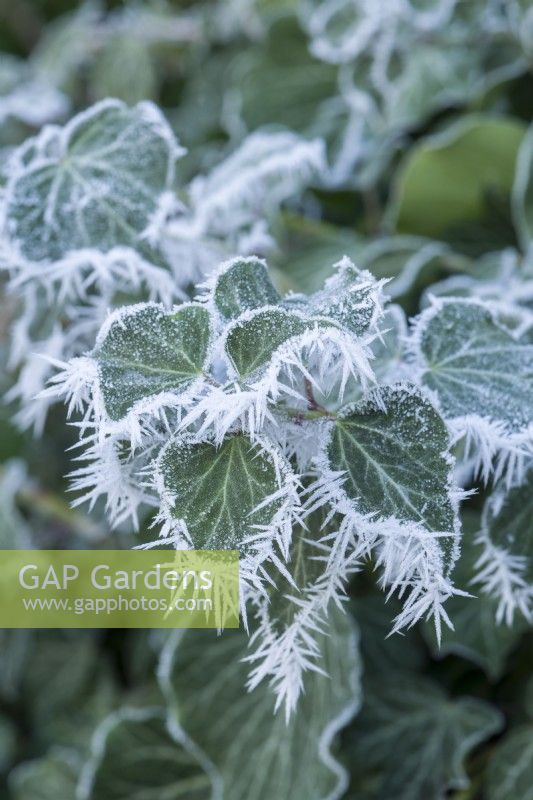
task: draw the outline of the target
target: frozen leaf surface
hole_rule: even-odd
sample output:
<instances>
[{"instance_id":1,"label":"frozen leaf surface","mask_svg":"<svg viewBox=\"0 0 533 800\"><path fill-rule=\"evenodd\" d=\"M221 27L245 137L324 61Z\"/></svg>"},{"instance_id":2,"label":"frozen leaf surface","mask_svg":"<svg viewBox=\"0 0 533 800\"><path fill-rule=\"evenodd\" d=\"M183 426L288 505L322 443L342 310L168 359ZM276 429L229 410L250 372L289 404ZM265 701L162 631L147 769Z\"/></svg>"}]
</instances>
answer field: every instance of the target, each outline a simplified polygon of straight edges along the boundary
<instances>
[{"instance_id":1,"label":"frozen leaf surface","mask_svg":"<svg viewBox=\"0 0 533 800\"><path fill-rule=\"evenodd\" d=\"M156 304L144 304L115 312L100 333L94 353L98 368L101 396L106 415L112 420L120 420L138 403L146 400L148 410L150 399L168 392L179 393L190 387L192 383L202 375L208 356L210 340L210 316L207 308L194 304L186 304L169 313Z\"/></svg>"},{"instance_id":2,"label":"frozen leaf surface","mask_svg":"<svg viewBox=\"0 0 533 800\"><path fill-rule=\"evenodd\" d=\"M374 515L419 524L428 531L439 532L449 535L439 540L444 559L449 567L453 562L456 515L449 488L450 461L446 454L448 446L448 435L443 421L427 399L414 387L398 385L384 388L379 396L344 408L334 426L326 451L328 467L335 472L342 471L345 475L343 490L362 515Z\"/></svg>"},{"instance_id":3,"label":"frozen leaf surface","mask_svg":"<svg viewBox=\"0 0 533 800\"><path fill-rule=\"evenodd\" d=\"M507 490L501 486L488 500L483 511L481 531L478 541L483 547L482 554L476 563L477 571L476 583L480 584L486 593L497 600L496 619L501 622L504 618L508 625L512 623L515 610L519 609L530 622L532 618L533 604L533 469L530 469L522 483Z\"/></svg>"},{"instance_id":4,"label":"frozen leaf surface","mask_svg":"<svg viewBox=\"0 0 533 800\"><path fill-rule=\"evenodd\" d=\"M415 330L422 359L422 382L436 393L446 418L462 417L469 414L504 422L515 433L528 425L533 418L533 346L516 341L509 333L496 323L489 307L476 302L450 300L439 302L421 316Z\"/></svg>"},{"instance_id":5,"label":"frozen leaf surface","mask_svg":"<svg viewBox=\"0 0 533 800\"><path fill-rule=\"evenodd\" d=\"M453 629L447 627L442 630L440 647L436 640L433 626L426 624L423 630L435 658L442 658L451 653L458 655L480 666L492 680L496 680L503 674L509 654L516 646L526 626L523 620L516 619L512 626L498 624L496 618L498 603L497 598L480 593L472 585L472 579L476 571L475 565L482 552L479 546L475 544L474 537L479 530L481 523L478 514L463 515L463 532L461 554L454 571L454 580L459 588L474 595L469 597L459 596L451 597L446 604L447 611L454 625Z\"/></svg>"},{"instance_id":6,"label":"frozen leaf surface","mask_svg":"<svg viewBox=\"0 0 533 800\"><path fill-rule=\"evenodd\" d=\"M161 452L157 464L157 485L163 501L163 518L171 528L181 528L195 549L239 549L246 554L261 546L264 537L268 543L279 529L291 523L291 511L296 502L292 470L281 453L252 442L246 435L234 434L226 438L219 448L209 441L198 441L186 437L170 441Z\"/></svg>"},{"instance_id":7,"label":"frozen leaf surface","mask_svg":"<svg viewBox=\"0 0 533 800\"><path fill-rule=\"evenodd\" d=\"M28 261L51 261L60 259L71 251L92 248L105 252L116 246L135 244L149 227L158 209L162 194L169 188L173 179L175 159L181 152L161 113L147 102L130 109L119 101L107 100L74 117L64 128L47 128L38 138L30 141L14 160L6 193L6 225L11 240Z\"/></svg>"},{"instance_id":8,"label":"frozen leaf surface","mask_svg":"<svg viewBox=\"0 0 533 800\"><path fill-rule=\"evenodd\" d=\"M231 320L237 317L243 312L266 306L276 305L281 299L279 294L271 282L265 262L255 258L243 258L229 262L221 267L214 280L212 291L213 301L217 310L227 320Z\"/></svg>"}]
</instances>

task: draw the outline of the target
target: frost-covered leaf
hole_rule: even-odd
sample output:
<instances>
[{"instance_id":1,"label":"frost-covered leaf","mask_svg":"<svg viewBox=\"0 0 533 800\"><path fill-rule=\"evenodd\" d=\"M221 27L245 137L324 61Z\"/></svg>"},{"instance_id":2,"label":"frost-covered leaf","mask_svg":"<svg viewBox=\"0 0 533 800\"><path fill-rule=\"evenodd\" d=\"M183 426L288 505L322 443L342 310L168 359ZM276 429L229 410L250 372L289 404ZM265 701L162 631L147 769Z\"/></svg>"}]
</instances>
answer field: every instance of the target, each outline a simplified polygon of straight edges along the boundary
<instances>
[{"instance_id":1,"label":"frost-covered leaf","mask_svg":"<svg viewBox=\"0 0 533 800\"><path fill-rule=\"evenodd\" d=\"M435 408L417 387L407 383L382 387L364 399L343 407L337 415L317 463L317 480L308 504L312 510L326 504L339 515L329 557L330 564L350 564L373 555L377 566L382 570L380 585L391 593L396 591L403 600L403 608L395 621L394 631L409 627L422 618L433 618L438 637L442 621L451 624L443 604L456 591L450 580L450 573L458 554L459 523L457 509L460 494L453 481L452 470L453 461L448 454L449 438L445 425Z\"/></svg>"},{"instance_id":2,"label":"frost-covered leaf","mask_svg":"<svg viewBox=\"0 0 533 800\"><path fill-rule=\"evenodd\" d=\"M455 628L443 628L440 645L437 643L433 626L427 623L423 630L434 657L442 658L451 653L458 655L480 666L493 681L499 679L504 672L508 656L516 646L526 627L524 621L516 618L512 626L498 624L496 618L498 598L478 593L471 583L476 572L475 565L481 554L481 549L473 540L481 525L479 515L462 513L462 532L461 554L454 570L454 581L459 588L473 595L468 597L454 596L448 600L446 608Z\"/></svg>"},{"instance_id":3,"label":"frost-covered leaf","mask_svg":"<svg viewBox=\"0 0 533 800\"><path fill-rule=\"evenodd\" d=\"M441 411L458 436L465 433L473 438L478 437L479 461L485 476L489 473L492 457L500 450L507 451L516 469L521 472L520 451L531 450L531 435L527 432L533 418L533 346L517 340L498 323L490 307L475 301L450 299L438 301L420 316L414 327L414 349L421 371L421 381L436 394Z\"/></svg>"},{"instance_id":4,"label":"frost-covered leaf","mask_svg":"<svg viewBox=\"0 0 533 800\"><path fill-rule=\"evenodd\" d=\"M497 607L496 618L500 622L504 619L509 626L512 622L515 610L520 610L530 622L533 612L533 468L530 468L522 483L507 490L501 486L487 501L482 516L481 532L478 540L482 548L482 554L476 564L476 582L491 597L495 598Z\"/></svg>"},{"instance_id":5,"label":"frost-covered leaf","mask_svg":"<svg viewBox=\"0 0 533 800\"><path fill-rule=\"evenodd\" d=\"M228 332L225 343L225 350L237 372L241 378L248 378L268 363L276 350L292 337L301 335L307 330L313 329L316 325L312 320L306 319L301 313L291 312L282 308L260 309L247 313L236 319Z\"/></svg>"},{"instance_id":6,"label":"frost-covered leaf","mask_svg":"<svg viewBox=\"0 0 533 800\"><path fill-rule=\"evenodd\" d=\"M376 321L381 311L380 291L381 286L370 273L359 270L347 257L335 265L336 270L333 276L327 279L323 290L315 293L309 299L309 311L313 316L330 320L352 333L359 336L368 330Z\"/></svg>"},{"instance_id":7,"label":"frost-covered leaf","mask_svg":"<svg viewBox=\"0 0 533 800\"><path fill-rule=\"evenodd\" d=\"M270 278L265 262L255 258L242 258L225 263L216 274L211 291L214 304L218 312L227 320L235 319L243 312L266 306L276 305L281 299Z\"/></svg>"},{"instance_id":8,"label":"frost-covered leaf","mask_svg":"<svg viewBox=\"0 0 533 800\"><path fill-rule=\"evenodd\" d=\"M338 612L332 616L327 636L319 637L323 656L320 665L328 674L308 673L305 692L298 710L287 723L282 713L273 714L274 696L268 685L264 684L249 694L245 688L247 666L241 659L247 655L247 638L243 632L226 631L220 639L212 632L196 632L192 635L177 636L163 654L160 675L169 703L169 709L177 735L181 730L195 742L215 766L218 774L218 788L228 800L271 800L275 797L299 800L340 800L347 785L347 774L331 753L335 735L346 725L356 712L360 703L359 686L360 665L355 630L348 616Z\"/></svg>"},{"instance_id":9,"label":"frost-covered leaf","mask_svg":"<svg viewBox=\"0 0 533 800\"><path fill-rule=\"evenodd\" d=\"M209 800L213 797L211 780L191 747L187 748L175 740L167 730L164 711L156 709L130 709L126 708L106 720L98 730L94 738L92 759L85 771L81 784L80 800L123 800L127 797L133 800L155 800L185 798L192 800Z\"/></svg>"},{"instance_id":10,"label":"frost-covered leaf","mask_svg":"<svg viewBox=\"0 0 533 800\"><path fill-rule=\"evenodd\" d=\"M474 748L500 730L503 724L501 714L485 702L471 698L449 699L439 685L416 673L389 673L385 676L369 675L364 682L364 701L362 710L351 729L343 750L344 756L350 758L354 787L371 780L373 788L372 800L441 800L449 789L465 789L469 783L464 767L464 761Z\"/></svg>"},{"instance_id":11,"label":"frost-covered leaf","mask_svg":"<svg viewBox=\"0 0 533 800\"><path fill-rule=\"evenodd\" d=\"M305 525L294 525L287 562L289 573L282 572L273 567L268 570L272 584L268 589L268 597L261 600L255 612L256 623L252 641L253 654L249 658L252 667L247 686L251 690L266 681L276 694L276 706L284 706L286 715L298 713L301 696L305 690L305 680L307 672L321 667L321 634L330 623L330 616L338 614L338 608L346 598L348 582L353 570L333 567L324 556L326 549L323 542L325 513L323 508L306 518Z\"/></svg>"},{"instance_id":12,"label":"frost-covered leaf","mask_svg":"<svg viewBox=\"0 0 533 800\"><path fill-rule=\"evenodd\" d=\"M510 732L497 746L489 763L485 776L485 786L488 800L532 800L533 796L533 725L525 725Z\"/></svg>"},{"instance_id":13,"label":"frost-covered leaf","mask_svg":"<svg viewBox=\"0 0 533 800\"><path fill-rule=\"evenodd\" d=\"M195 223L201 230L223 235L233 230L250 225L257 216L257 207L261 208L263 217L280 206L282 202L305 186L320 172L324 165L323 142L318 139L309 141L291 132L255 132L247 137L237 150L207 175L195 178L190 185L189 192Z\"/></svg>"},{"instance_id":14,"label":"frost-covered leaf","mask_svg":"<svg viewBox=\"0 0 533 800\"><path fill-rule=\"evenodd\" d=\"M153 304L143 304L115 312L108 320L99 335L94 353L98 368L100 389L104 411L111 420L118 420L124 417L130 410L143 404L149 411L150 399L169 393L180 394L203 374L208 356L211 332L210 327L210 314L206 308L196 304L186 304L167 313L163 307Z\"/></svg>"},{"instance_id":15,"label":"frost-covered leaf","mask_svg":"<svg viewBox=\"0 0 533 800\"><path fill-rule=\"evenodd\" d=\"M524 134L524 126L514 119L475 116L465 118L445 131L420 142L411 149L397 183L390 210L398 232L415 234L438 238L453 225L482 218L486 211L487 194L498 192L509 195L512 186L518 149Z\"/></svg>"},{"instance_id":16,"label":"frost-covered leaf","mask_svg":"<svg viewBox=\"0 0 533 800\"><path fill-rule=\"evenodd\" d=\"M272 447L254 443L245 435L237 433L227 437L219 448L209 441L195 441L193 437L179 437L168 442L158 457L156 471L156 485L163 503L162 517L169 532L179 529L196 549L240 549L243 555L257 549L264 538L266 545L265 556L275 535L291 524L291 515L296 503L294 477L290 466L283 456Z\"/></svg>"},{"instance_id":17,"label":"frost-covered leaf","mask_svg":"<svg viewBox=\"0 0 533 800\"><path fill-rule=\"evenodd\" d=\"M145 102L131 109L118 101L107 100L74 117L64 128L48 128L36 140L31 140L13 158L10 177L6 190L5 225L12 244L28 261L51 261L60 259L73 250L94 248L105 252L118 245L135 245L149 228L160 206L162 196L171 186L174 174L174 162L181 152L166 122L155 106Z\"/></svg>"},{"instance_id":18,"label":"frost-covered leaf","mask_svg":"<svg viewBox=\"0 0 533 800\"><path fill-rule=\"evenodd\" d=\"M9 774L9 786L13 800L55 800L59 797L63 800L75 800L78 777L80 766L72 752L54 749L44 757L30 761L22 762Z\"/></svg>"},{"instance_id":19,"label":"frost-covered leaf","mask_svg":"<svg viewBox=\"0 0 533 800\"><path fill-rule=\"evenodd\" d=\"M383 519L391 518L404 522L415 522L428 531L444 534L437 542L443 559L449 570L455 558L456 509L450 495L450 461L446 453L448 446L448 436L444 423L429 401L415 387L404 385L383 388L378 396L343 408L334 425L326 450L327 465L334 472L343 472L345 479L341 489L362 515L378 515Z\"/></svg>"}]
</instances>

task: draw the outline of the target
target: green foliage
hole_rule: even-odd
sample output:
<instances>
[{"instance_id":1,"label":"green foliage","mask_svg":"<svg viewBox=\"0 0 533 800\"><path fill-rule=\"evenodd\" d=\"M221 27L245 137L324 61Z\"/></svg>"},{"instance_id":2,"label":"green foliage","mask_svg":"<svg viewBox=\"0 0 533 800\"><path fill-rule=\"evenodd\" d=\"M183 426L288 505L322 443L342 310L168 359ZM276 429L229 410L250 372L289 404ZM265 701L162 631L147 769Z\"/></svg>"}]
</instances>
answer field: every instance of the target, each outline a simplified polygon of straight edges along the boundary
<instances>
[{"instance_id":1,"label":"green foliage","mask_svg":"<svg viewBox=\"0 0 533 800\"><path fill-rule=\"evenodd\" d=\"M453 701L433 682L405 674L392 676L386 681L371 676L365 683L365 703L352 731L349 747L356 766L354 776L355 786L371 782L372 792L370 796L384 800L392 797L404 800L438 800L446 789L461 789L469 784L464 769L464 762L470 751L499 731L503 723L501 715L484 702L468 697Z\"/></svg>"},{"instance_id":2,"label":"green foliage","mask_svg":"<svg viewBox=\"0 0 533 800\"><path fill-rule=\"evenodd\" d=\"M438 238L454 225L480 219L486 211L487 195L491 193L509 194L512 187L518 150L524 134L524 127L515 121L503 118L487 119L475 117L465 119L430 140L423 141L412 150L398 180L392 207L397 231Z\"/></svg>"},{"instance_id":3,"label":"green foliage","mask_svg":"<svg viewBox=\"0 0 533 800\"><path fill-rule=\"evenodd\" d=\"M125 797L147 800L160 800L164 797L174 798L185 797L191 800L209 800L212 796L212 786L208 775L192 752L176 742L167 729L164 711L145 709L139 710L126 708L108 719L98 732L92 761L87 776L83 782L83 795L86 800L121 800Z\"/></svg>"},{"instance_id":4,"label":"green foliage","mask_svg":"<svg viewBox=\"0 0 533 800\"><path fill-rule=\"evenodd\" d=\"M423 314L418 324L417 343L422 361L422 380L437 396L444 415L451 419L470 415L502 422L511 433L527 428L532 413L531 400L533 388L533 347L516 340L494 317L490 309L474 302L449 300Z\"/></svg>"},{"instance_id":5,"label":"green foliage","mask_svg":"<svg viewBox=\"0 0 533 800\"><path fill-rule=\"evenodd\" d=\"M518 728L496 748L495 752L486 775L486 787L489 800L511 800L511 798L519 798L523 800L529 800L533 795L532 771L533 755L533 726L529 725Z\"/></svg>"},{"instance_id":6,"label":"green foliage","mask_svg":"<svg viewBox=\"0 0 533 800\"><path fill-rule=\"evenodd\" d=\"M283 500L278 491L292 471L288 463L281 465L284 474L280 475L279 457L242 434L236 434L226 438L218 449L213 442L197 442L185 439L171 440L162 450L158 460L157 469L162 496L168 499L168 514L178 522L184 522L194 549L240 549L243 555L253 546L258 530L269 528L283 505Z\"/></svg>"},{"instance_id":7,"label":"green foliage","mask_svg":"<svg viewBox=\"0 0 533 800\"><path fill-rule=\"evenodd\" d=\"M272 690L265 684L251 694L241 691L248 670L242 660L247 654L247 637L241 632L229 632L218 642L215 633L196 633L175 636L162 661L161 679L169 701L171 717L181 732L192 739L213 764L225 798L233 800L269 800L275 794L297 800L321 800L341 796L347 776L330 751L335 736L358 710L360 665L355 631L347 616L338 613L333 615L327 636L320 637L325 674L309 673L301 712L288 722L279 714L272 716ZM260 750L263 756L258 761L256 755Z\"/></svg>"}]
</instances>

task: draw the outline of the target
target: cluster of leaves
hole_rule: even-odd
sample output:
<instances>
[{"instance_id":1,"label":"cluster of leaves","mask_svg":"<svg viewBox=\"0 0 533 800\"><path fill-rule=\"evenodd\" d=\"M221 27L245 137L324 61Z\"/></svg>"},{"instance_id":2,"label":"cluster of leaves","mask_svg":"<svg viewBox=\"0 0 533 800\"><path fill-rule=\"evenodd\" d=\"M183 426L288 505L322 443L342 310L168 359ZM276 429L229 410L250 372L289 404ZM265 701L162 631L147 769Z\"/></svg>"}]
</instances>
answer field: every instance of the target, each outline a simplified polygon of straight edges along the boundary
<instances>
[{"instance_id":1,"label":"cluster of leaves","mask_svg":"<svg viewBox=\"0 0 533 800\"><path fill-rule=\"evenodd\" d=\"M1 421L2 457L20 455L49 488L29 479L21 462L10 463L0 477L1 547L88 546L231 548L241 551L243 631L209 635L5 634L0 661L0 765L14 800L188 796L201 798L439 800L443 796L520 800L530 792L532 732L529 674L533 586L533 131L529 130L533 19L524 0L329 0L320 3L229 0L181 8L149 3L113 10L87 4L49 25L25 61L8 54L0 63L0 263L6 278L1 347L14 378L2 381L19 427L40 434L39 444ZM65 416L50 407L65 398L80 435L79 464L71 476L77 507L88 502L94 519L67 508L60 477L67 469Z\"/></svg>"}]
</instances>

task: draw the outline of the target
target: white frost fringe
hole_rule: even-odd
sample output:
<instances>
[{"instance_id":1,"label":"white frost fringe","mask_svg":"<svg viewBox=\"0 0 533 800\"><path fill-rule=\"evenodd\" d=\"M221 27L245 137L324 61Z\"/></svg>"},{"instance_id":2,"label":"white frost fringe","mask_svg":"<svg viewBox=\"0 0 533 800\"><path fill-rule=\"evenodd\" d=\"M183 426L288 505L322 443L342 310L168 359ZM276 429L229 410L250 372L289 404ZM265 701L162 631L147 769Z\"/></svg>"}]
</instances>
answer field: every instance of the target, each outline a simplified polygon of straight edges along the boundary
<instances>
[{"instance_id":1,"label":"white frost fringe","mask_svg":"<svg viewBox=\"0 0 533 800\"><path fill-rule=\"evenodd\" d=\"M528 622L533 622L533 586L528 581L526 575L528 567L528 561L526 557L514 555L504 548L496 546L492 543L486 531L482 529L475 542L483 548L483 552L474 565L476 573L472 583L479 585L484 593L498 601L496 616L497 623L505 622L508 626L512 625L516 611L520 611Z\"/></svg>"},{"instance_id":2,"label":"white frost fringe","mask_svg":"<svg viewBox=\"0 0 533 800\"><path fill-rule=\"evenodd\" d=\"M396 618L392 633L411 627L422 618L434 620L437 637L440 641L442 622L454 629L443 605L450 596L467 594L454 587L448 575L439 541L444 538L452 540L452 562L458 557L459 530L437 532L429 531L417 522L406 522L392 517L384 518L360 513L343 489L345 478L344 473L331 471L322 465L319 478L311 488L305 509L307 515L321 507L328 506L329 512L324 524L328 524L337 514L342 517L338 530L321 540L330 547L328 569L340 572L360 561L375 555L376 567L381 569L380 586L387 591L388 597L395 593L404 600L404 608ZM451 501L456 509L464 494L450 488Z\"/></svg>"},{"instance_id":3,"label":"white frost fringe","mask_svg":"<svg viewBox=\"0 0 533 800\"><path fill-rule=\"evenodd\" d=\"M296 708L300 696L304 690L304 675L307 670L326 674L320 666L321 651L316 637L327 633L327 616L329 607L334 603L341 610L346 598L345 588L349 575L357 570L357 563L347 563L338 571L331 569L324 554L328 549L320 542L306 541L317 549L319 555L312 557L325 563L324 573L316 582L303 588L298 595L296 585L294 594L285 595L285 599L295 607L294 620L280 632L276 630L277 620L270 617L268 602L260 601L256 615L259 623L250 640L250 647L257 643L257 649L243 660L255 665L250 673L247 687L250 692L264 680L269 680L276 694L275 712L284 704L287 723Z\"/></svg>"},{"instance_id":4,"label":"white frost fringe","mask_svg":"<svg viewBox=\"0 0 533 800\"><path fill-rule=\"evenodd\" d=\"M471 460L473 472L482 479L486 485L492 477L495 483L502 479L508 487L522 482L527 468L533 459L533 422L521 432L511 433L503 422L491 420L475 415L467 415L463 417L448 420L447 425L454 445L464 439L465 461Z\"/></svg>"}]
</instances>

